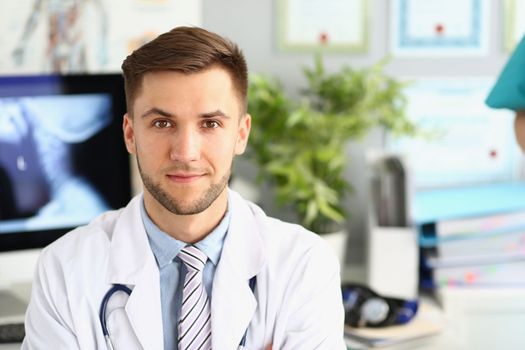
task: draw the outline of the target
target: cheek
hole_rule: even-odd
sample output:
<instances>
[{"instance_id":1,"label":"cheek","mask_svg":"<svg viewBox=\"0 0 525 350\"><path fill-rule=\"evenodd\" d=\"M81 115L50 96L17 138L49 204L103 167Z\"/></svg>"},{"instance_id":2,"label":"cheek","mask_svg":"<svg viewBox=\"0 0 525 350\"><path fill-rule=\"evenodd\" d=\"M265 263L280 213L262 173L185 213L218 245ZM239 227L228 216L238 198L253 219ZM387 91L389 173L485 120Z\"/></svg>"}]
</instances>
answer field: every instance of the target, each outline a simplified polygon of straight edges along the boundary
<instances>
[{"instance_id":1,"label":"cheek","mask_svg":"<svg viewBox=\"0 0 525 350\"><path fill-rule=\"evenodd\" d=\"M228 136L224 136L206 140L203 144L203 153L206 153L208 158L210 162L219 163L229 163L235 154L236 152L236 139L230 133Z\"/></svg>"},{"instance_id":2,"label":"cheek","mask_svg":"<svg viewBox=\"0 0 525 350\"><path fill-rule=\"evenodd\" d=\"M148 167L159 168L169 159L169 143L162 139L158 137L154 138L150 137L140 137L135 139L136 148L137 156L143 168L147 163Z\"/></svg>"}]
</instances>

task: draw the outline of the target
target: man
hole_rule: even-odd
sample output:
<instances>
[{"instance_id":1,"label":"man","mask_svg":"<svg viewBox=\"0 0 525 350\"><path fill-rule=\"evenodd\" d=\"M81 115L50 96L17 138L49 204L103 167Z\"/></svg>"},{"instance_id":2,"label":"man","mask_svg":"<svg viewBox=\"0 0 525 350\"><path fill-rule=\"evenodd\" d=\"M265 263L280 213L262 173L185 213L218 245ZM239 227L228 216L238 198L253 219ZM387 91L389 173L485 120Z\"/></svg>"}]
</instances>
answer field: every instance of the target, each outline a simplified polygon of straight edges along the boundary
<instances>
[{"instance_id":1,"label":"man","mask_svg":"<svg viewBox=\"0 0 525 350\"><path fill-rule=\"evenodd\" d=\"M227 188L234 156L244 153L250 131L251 117L247 113L247 68L243 55L236 45L213 33L197 28L180 27L160 36L128 56L123 65L128 112L124 117L123 128L127 150L136 156L145 192L132 200L126 208L104 214L85 227L78 228L44 249L38 264L26 320L26 336L23 349L92 349L105 347L105 337L99 320L106 324L112 346L116 349L200 349L231 350L243 345L248 349L345 349L343 341L343 316L338 263L328 246L317 236L301 227L267 217L262 210ZM117 283L121 289L131 291L106 294Z\"/></svg>"},{"instance_id":2,"label":"man","mask_svg":"<svg viewBox=\"0 0 525 350\"><path fill-rule=\"evenodd\" d=\"M486 100L486 104L490 107L497 108L504 108L512 110L516 112L515 122L514 123L516 139L522 150L525 151L525 74L523 70L523 66L525 62L525 35L518 44Z\"/></svg>"}]
</instances>

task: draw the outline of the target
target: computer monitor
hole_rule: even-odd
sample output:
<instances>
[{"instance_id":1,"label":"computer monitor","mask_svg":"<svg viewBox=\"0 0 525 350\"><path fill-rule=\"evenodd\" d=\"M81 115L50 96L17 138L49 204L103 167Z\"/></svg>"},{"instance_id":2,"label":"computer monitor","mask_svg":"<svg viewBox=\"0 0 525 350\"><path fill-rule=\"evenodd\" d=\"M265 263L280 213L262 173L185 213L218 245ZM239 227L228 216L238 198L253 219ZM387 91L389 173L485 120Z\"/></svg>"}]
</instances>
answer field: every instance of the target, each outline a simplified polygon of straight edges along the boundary
<instances>
[{"instance_id":1,"label":"computer monitor","mask_svg":"<svg viewBox=\"0 0 525 350\"><path fill-rule=\"evenodd\" d=\"M85 224L104 211L124 206L131 197L129 158L125 148L122 133L122 117L126 110L122 76L116 75L18 76L0 77L0 251L8 251L43 247L75 227Z\"/></svg>"}]
</instances>

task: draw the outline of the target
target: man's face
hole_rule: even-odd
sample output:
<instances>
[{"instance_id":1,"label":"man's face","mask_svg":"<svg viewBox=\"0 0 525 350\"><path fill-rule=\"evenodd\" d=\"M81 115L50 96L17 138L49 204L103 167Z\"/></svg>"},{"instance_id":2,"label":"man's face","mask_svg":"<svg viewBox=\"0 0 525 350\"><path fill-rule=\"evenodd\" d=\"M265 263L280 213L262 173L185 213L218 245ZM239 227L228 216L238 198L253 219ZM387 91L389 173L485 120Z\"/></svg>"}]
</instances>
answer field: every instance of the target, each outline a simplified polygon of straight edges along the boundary
<instances>
[{"instance_id":1,"label":"man's face","mask_svg":"<svg viewBox=\"0 0 525 350\"><path fill-rule=\"evenodd\" d=\"M124 118L124 130L126 145L129 152L136 155L145 189L145 197L150 196L172 213L180 215L188 215L200 213L206 209L220 196L225 194L225 188L230 175L234 156L244 152L249 134L251 120L249 115L244 115L230 77L223 68L213 67L205 71L189 74L168 71L147 73L144 77L140 92L133 103L133 117L127 114Z\"/></svg>"}]
</instances>

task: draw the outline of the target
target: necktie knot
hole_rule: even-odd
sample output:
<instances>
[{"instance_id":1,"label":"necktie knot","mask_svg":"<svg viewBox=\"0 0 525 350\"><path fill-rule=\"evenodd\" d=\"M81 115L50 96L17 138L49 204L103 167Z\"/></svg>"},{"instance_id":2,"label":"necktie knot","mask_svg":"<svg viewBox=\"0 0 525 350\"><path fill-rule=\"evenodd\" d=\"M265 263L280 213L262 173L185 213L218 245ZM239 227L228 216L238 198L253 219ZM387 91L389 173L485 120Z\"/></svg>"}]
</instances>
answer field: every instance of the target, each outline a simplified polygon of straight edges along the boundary
<instances>
[{"instance_id":1,"label":"necktie knot","mask_svg":"<svg viewBox=\"0 0 525 350\"><path fill-rule=\"evenodd\" d=\"M184 262L189 271L194 271L198 272L202 271L208 258L207 258L206 254L201 251L196 247L192 245L184 247L178 255L180 259Z\"/></svg>"}]
</instances>

